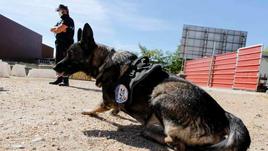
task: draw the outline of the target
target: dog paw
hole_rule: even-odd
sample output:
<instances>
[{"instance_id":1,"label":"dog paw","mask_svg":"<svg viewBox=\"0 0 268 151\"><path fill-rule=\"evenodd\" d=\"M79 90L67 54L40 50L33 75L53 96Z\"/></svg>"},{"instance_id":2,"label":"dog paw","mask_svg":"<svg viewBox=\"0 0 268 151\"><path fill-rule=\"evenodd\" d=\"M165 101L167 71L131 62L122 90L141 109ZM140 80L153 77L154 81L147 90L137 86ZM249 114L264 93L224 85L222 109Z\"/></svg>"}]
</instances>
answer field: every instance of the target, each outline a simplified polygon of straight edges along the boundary
<instances>
[{"instance_id":1,"label":"dog paw","mask_svg":"<svg viewBox=\"0 0 268 151\"><path fill-rule=\"evenodd\" d=\"M147 139L151 139L150 134L146 131L141 131L140 133L140 137L141 136Z\"/></svg>"},{"instance_id":2,"label":"dog paw","mask_svg":"<svg viewBox=\"0 0 268 151\"><path fill-rule=\"evenodd\" d=\"M119 110L118 109L114 109L109 113L113 116L117 116L119 112Z\"/></svg>"},{"instance_id":3,"label":"dog paw","mask_svg":"<svg viewBox=\"0 0 268 151\"><path fill-rule=\"evenodd\" d=\"M94 116L92 117L97 116L96 112L88 111L87 111L82 111L81 114L85 115Z\"/></svg>"}]
</instances>

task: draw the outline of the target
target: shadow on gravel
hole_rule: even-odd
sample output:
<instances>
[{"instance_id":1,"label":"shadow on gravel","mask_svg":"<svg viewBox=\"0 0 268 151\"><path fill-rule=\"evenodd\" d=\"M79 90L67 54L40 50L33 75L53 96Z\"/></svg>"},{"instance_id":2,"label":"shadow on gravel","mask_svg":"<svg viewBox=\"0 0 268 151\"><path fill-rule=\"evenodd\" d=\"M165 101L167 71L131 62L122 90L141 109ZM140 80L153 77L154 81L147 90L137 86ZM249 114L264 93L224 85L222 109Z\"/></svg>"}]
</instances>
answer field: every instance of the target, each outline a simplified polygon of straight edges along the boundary
<instances>
[{"instance_id":1,"label":"shadow on gravel","mask_svg":"<svg viewBox=\"0 0 268 151\"><path fill-rule=\"evenodd\" d=\"M127 120L134 123L138 123L136 120L130 119L122 116L118 114L119 115L111 115L114 116L123 120Z\"/></svg>"},{"instance_id":2,"label":"shadow on gravel","mask_svg":"<svg viewBox=\"0 0 268 151\"><path fill-rule=\"evenodd\" d=\"M1 91L4 92L9 90L6 90L2 87L0 87L0 93Z\"/></svg>"},{"instance_id":3,"label":"shadow on gravel","mask_svg":"<svg viewBox=\"0 0 268 151\"><path fill-rule=\"evenodd\" d=\"M164 146L153 142L149 140L144 138L140 135L142 128L142 126L138 125L129 125L125 126L120 126L120 127L117 131L107 130L89 130L83 131L84 135L88 136L89 137L104 137L108 139L112 139L131 146L139 148L144 148L148 149L152 151L168 151L167 147Z\"/></svg>"},{"instance_id":4,"label":"shadow on gravel","mask_svg":"<svg viewBox=\"0 0 268 151\"><path fill-rule=\"evenodd\" d=\"M118 141L127 145L133 146L139 148L146 148L152 151L168 151L168 148L162 145L155 143L154 142L147 139L143 138L140 134L142 130L142 126L140 125L121 125L103 118L98 116L93 116L96 118L103 121L115 126L119 129L115 131L111 130L87 130L83 131L83 134L88 137L105 137L108 139L112 139Z\"/></svg>"},{"instance_id":5,"label":"shadow on gravel","mask_svg":"<svg viewBox=\"0 0 268 151\"><path fill-rule=\"evenodd\" d=\"M81 87L73 86L67 86L70 88L74 88L82 90L91 91L98 92L102 92L102 90L98 89L85 88Z\"/></svg>"}]
</instances>

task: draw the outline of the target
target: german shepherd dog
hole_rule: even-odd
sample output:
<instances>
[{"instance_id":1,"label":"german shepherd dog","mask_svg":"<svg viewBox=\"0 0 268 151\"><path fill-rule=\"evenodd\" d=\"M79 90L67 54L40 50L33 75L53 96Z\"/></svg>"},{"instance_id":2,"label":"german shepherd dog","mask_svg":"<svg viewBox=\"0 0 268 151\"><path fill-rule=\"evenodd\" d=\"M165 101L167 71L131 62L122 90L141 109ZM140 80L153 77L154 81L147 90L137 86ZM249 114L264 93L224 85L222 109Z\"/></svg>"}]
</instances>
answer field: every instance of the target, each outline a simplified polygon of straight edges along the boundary
<instances>
[{"instance_id":1,"label":"german shepherd dog","mask_svg":"<svg viewBox=\"0 0 268 151\"><path fill-rule=\"evenodd\" d=\"M168 73L156 73L139 83L133 93L133 100L131 104L125 105L121 105L115 101L115 89L117 81L128 72L129 63L134 61L137 57L133 54L127 51L119 52L102 45L96 43L93 36L93 32L89 24L85 23L83 30L78 31L78 42L74 43L68 50L67 56L54 67L56 71L65 75L70 75L78 71L82 71L96 79L96 85L102 88L103 99L100 105L92 110L83 112L82 114L89 115L93 115L113 109L122 111L131 116L141 123L143 127L142 135L147 138L162 144L170 146L175 150L184 151L194 150L195 151L246 151L249 147L251 142L248 130L240 119L230 113L226 112L213 98L202 89L195 85L183 79Z\"/></svg>"}]
</instances>

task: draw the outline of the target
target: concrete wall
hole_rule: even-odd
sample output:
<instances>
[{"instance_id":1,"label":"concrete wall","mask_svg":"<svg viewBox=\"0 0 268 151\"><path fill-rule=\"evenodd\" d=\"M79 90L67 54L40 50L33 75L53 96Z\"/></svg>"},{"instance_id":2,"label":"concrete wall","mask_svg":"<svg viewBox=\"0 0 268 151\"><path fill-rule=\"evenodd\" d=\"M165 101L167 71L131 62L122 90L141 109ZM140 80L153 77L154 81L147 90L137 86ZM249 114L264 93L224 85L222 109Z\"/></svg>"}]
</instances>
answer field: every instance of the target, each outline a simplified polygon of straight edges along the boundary
<instances>
[{"instance_id":1,"label":"concrete wall","mask_svg":"<svg viewBox=\"0 0 268 151\"><path fill-rule=\"evenodd\" d=\"M264 77L264 76L268 78L268 56L263 56L261 62L260 73L261 75L259 76L263 77Z\"/></svg>"},{"instance_id":2,"label":"concrete wall","mask_svg":"<svg viewBox=\"0 0 268 151\"><path fill-rule=\"evenodd\" d=\"M42 36L39 34L23 26L0 14L0 33L1 37L0 44L0 58L4 60L21 61L27 61L42 58Z\"/></svg>"}]
</instances>

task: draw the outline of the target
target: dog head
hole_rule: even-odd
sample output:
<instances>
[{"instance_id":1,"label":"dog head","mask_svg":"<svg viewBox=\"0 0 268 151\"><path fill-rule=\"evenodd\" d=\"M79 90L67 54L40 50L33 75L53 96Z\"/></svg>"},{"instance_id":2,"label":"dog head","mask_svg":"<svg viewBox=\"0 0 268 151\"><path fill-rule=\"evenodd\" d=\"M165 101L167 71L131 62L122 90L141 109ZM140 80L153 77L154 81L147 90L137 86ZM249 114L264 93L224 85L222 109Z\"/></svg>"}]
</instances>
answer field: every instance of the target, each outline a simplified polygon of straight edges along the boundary
<instances>
[{"instance_id":1,"label":"dog head","mask_svg":"<svg viewBox=\"0 0 268 151\"><path fill-rule=\"evenodd\" d=\"M79 29L78 32L78 42L75 43L70 46L67 51L67 54L64 59L59 62L54 68L55 71L63 75L70 75L74 73L79 71L83 71L88 74L92 76L96 75L98 73L95 73L97 69L94 68L92 62L93 53L94 51L97 47L97 45L94 40L93 33L93 32L89 24L85 23L83 30Z\"/></svg>"}]
</instances>

